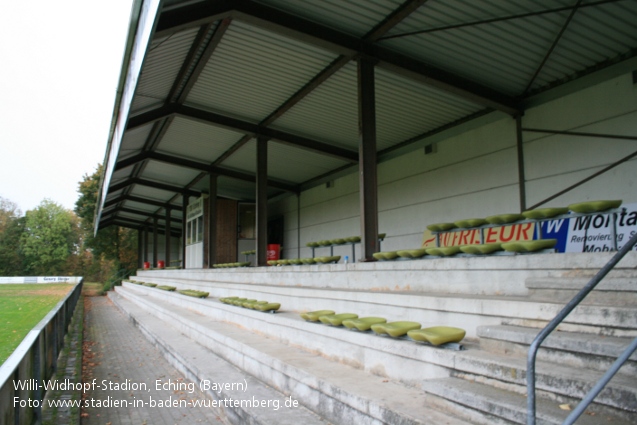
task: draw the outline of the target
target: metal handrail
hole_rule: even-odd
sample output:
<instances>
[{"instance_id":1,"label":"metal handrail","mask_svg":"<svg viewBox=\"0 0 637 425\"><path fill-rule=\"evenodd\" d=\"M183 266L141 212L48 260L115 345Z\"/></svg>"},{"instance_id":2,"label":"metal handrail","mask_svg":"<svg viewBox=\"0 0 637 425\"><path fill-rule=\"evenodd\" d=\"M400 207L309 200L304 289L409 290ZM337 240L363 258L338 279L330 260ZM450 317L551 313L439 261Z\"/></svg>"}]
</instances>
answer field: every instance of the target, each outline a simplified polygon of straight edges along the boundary
<instances>
[{"instance_id":1,"label":"metal handrail","mask_svg":"<svg viewBox=\"0 0 637 425\"><path fill-rule=\"evenodd\" d=\"M637 232L582 289L556 316L545 328L540 331L530 346L527 358L527 425L536 425L535 365L536 356L540 346L545 339L596 286L637 243ZM563 424L572 424L578 418L624 363L637 348L637 338L633 342L611 367L607 372L566 419Z\"/></svg>"}]
</instances>

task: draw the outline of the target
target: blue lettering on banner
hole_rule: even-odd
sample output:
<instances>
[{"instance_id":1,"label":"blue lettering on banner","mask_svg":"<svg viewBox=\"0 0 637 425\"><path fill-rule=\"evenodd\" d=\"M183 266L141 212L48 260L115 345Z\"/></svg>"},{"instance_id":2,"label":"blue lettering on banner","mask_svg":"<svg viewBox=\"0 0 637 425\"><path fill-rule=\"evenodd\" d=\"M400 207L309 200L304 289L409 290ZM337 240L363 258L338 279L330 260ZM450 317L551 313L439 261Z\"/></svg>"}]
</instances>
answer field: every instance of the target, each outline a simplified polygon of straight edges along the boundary
<instances>
[{"instance_id":1,"label":"blue lettering on banner","mask_svg":"<svg viewBox=\"0 0 637 425\"><path fill-rule=\"evenodd\" d=\"M559 219L557 220L545 221L541 223L542 237L544 239L557 239L557 243L555 247L557 252L565 252L569 230L569 219Z\"/></svg>"}]
</instances>

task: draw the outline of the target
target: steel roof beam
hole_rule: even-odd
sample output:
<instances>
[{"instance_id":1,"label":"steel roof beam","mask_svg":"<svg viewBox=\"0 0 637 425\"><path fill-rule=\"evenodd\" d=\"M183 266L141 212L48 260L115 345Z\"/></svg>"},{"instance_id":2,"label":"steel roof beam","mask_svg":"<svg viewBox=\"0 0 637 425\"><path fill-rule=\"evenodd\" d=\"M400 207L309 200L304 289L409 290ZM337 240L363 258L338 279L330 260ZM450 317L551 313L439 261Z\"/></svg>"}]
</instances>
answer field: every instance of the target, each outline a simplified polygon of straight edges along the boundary
<instances>
[{"instance_id":1,"label":"steel roof beam","mask_svg":"<svg viewBox=\"0 0 637 425\"><path fill-rule=\"evenodd\" d=\"M149 187L166 191L175 193L186 194L189 196L197 197L201 195L201 192L199 192L177 186L172 185L148 180L139 178L130 178L125 181L114 185L108 189L113 192L117 191L132 185L137 185Z\"/></svg>"},{"instance_id":2,"label":"steel roof beam","mask_svg":"<svg viewBox=\"0 0 637 425\"><path fill-rule=\"evenodd\" d=\"M246 0L236 0L229 4L225 2L216 3L204 2L165 12L160 15L156 31L159 34L171 33L223 18L229 17L307 42L346 56L361 54L377 61L378 66L407 77L455 94L472 102L504 112L511 115L517 115L522 112L514 99L501 92L412 58L350 35L265 5Z\"/></svg>"},{"instance_id":3,"label":"steel roof beam","mask_svg":"<svg viewBox=\"0 0 637 425\"><path fill-rule=\"evenodd\" d=\"M146 125L154 121L158 121L168 117L180 116L184 118L243 133L252 137L262 136L271 139L325 155L330 156L353 163L358 162L358 156L356 152L311 139L281 131L268 128L252 123L212 112L172 103L153 110L129 118L127 130Z\"/></svg>"},{"instance_id":4,"label":"steel roof beam","mask_svg":"<svg viewBox=\"0 0 637 425\"><path fill-rule=\"evenodd\" d=\"M162 208L169 208L177 210L181 210L182 206L178 206L168 203L140 197L128 195L124 195L105 202L103 207L104 209L112 205L125 201L129 201L156 206Z\"/></svg>"}]
</instances>

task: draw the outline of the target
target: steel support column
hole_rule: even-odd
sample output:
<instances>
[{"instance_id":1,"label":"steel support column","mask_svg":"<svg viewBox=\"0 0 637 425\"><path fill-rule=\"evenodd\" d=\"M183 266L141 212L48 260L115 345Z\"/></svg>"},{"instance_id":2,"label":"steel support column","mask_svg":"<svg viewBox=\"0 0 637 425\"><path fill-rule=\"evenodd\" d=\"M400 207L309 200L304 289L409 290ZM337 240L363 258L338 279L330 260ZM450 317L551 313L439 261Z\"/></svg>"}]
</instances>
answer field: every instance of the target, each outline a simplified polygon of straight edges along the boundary
<instances>
[{"instance_id":1,"label":"steel support column","mask_svg":"<svg viewBox=\"0 0 637 425\"><path fill-rule=\"evenodd\" d=\"M182 256L182 268L186 270L186 255L187 233L187 209L189 198L186 194L182 194L182 221L183 225L182 234L182 242L181 246Z\"/></svg>"},{"instance_id":2,"label":"steel support column","mask_svg":"<svg viewBox=\"0 0 637 425\"><path fill-rule=\"evenodd\" d=\"M518 173L519 190L520 206L520 212L526 211L526 196L525 175L524 154L523 141L522 126L521 122L522 118L520 114L515 118L516 122L516 135L517 151Z\"/></svg>"},{"instance_id":3,"label":"steel support column","mask_svg":"<svg viewBox=\"0 0 637 425\"><path fill-rule=\"evenodd\" d=\"M138 267L139 269L143 268L144 255L143 246L143 229L139 228L137 230L138 247L137 251L138 255Z\"/></svg>"},{"instance_id":4,"label":"steel support column","mask_svg":"<svg viewBox=\"0 0 637 425\"><path fill-rule=\"evenodd\" d=\"M148 242L149 237L148 232L148 227L145 226L144 229L144 241L143 246L144 244L144 250L143 261L146 262L148 261L148 246L149 240Z\"/></svg>"},{"instance_id":5,"label":"steel support column","mask_svg":"<svg viewBox=\"0 0 637 425\"><path fill-rule=\"evenodd\" d=\"M256 190L256 266L263 266L267 265L267 178L268 174L267 167L267 149L268 139L260 136L257 140L257 153Z\"/></svg>"},{"instance_id":6,"label":"steel support column","mask_svg":"<svg viewBox=\"0 0 637 425\"><path fill-rule=\"evenodd\" d=\"M166 207L165 214L165 266L170 268L171 262L171 209Z\"/></svg>"},{"instance_id":7,"label":"steel support column","mask_svg":"<svg viewBox=\"0 0 637 425\"><path fill-rule=\"evenodd\" d=\"M377 171L376 133L374 63L369 59L361 57L358 61L358 98L359 120L359 182L360 204L361 242L361 261L375 261L373 254L379 250L378 231Z\"/></svg>"},{"instance_id":8,"label":"steel support column","mask_svg":"<svg viewBox=\"0 0 637 425\"><path fill-rule=\"evenodd\" d=\"M204 268L209 268L217 262L217 186L217 175L209 174L209 194L207 206L206 223L206 232L204 238Z\"/></svg>"},{"instance_id":9,"label":"steel support column","mask_svg":"<svg viewBox=\"0 0 637 425\"><path fill-rule=\"evenodd\" d=\"M158 220L156 216L153 219L153 262L152 266L154 267L158 267L158 252L159 254L158 245Z\"/></svg>"}]
</instances>

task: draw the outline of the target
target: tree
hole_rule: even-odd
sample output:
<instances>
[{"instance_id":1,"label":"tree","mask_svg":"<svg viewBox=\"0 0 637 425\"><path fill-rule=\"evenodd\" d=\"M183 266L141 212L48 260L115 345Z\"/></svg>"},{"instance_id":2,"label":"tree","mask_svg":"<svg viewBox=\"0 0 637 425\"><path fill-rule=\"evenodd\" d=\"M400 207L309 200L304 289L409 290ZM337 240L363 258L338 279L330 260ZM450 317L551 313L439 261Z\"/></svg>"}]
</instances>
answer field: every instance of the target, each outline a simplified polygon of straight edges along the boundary
<instances>
[{"instance_id":1,"label":"tree","mask_svg":"<svg viewBox=\"0 0 637 425\"><path fill-rule=\"evenodd\" d=\"M103 281L109 275L121 268L133 270L137 267L137 234L136 230L115 226L110 226L106 228L101 228L95 235L95 214L98 202L99 185L103 171L103 167L100 163L93 174L85 174L79 185L78 191L80 195L76 203L75 212L81 220L81 226L84 236L84 248L89 249L93 257L91 266L85 265L85 269L89 270L90 276Z\"/></svg>"},{"instance_id":2,"label":"tree","mask_svg":"<svg viewBox=\"0 0 637 425\"><path fill-rule=\"evenodd\" d=\"M24 225L24 219L21 215L21 213L16 204L4 198L0 197L0 276L18 276L23 274L23 259L20 244L21 237Z\"/></svg>"},{"instance_id":3,"label":"tree","mask_svg":"<svg viewBox=\"0 0 637 425\"><path fill-rule=\"evenodd\" d=\"M24 255L24 270L26 274L37 275L59 275L76 271L66 270L69 256L79 254L81 239L80 241L79 220L73 212L50 200L44 199L36 209L27 211L24 223L24 228L21 238L22 251Z\"/></svg>"}]
</instances>

